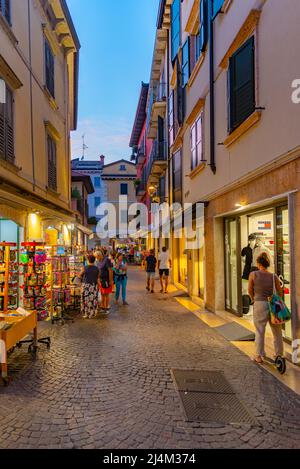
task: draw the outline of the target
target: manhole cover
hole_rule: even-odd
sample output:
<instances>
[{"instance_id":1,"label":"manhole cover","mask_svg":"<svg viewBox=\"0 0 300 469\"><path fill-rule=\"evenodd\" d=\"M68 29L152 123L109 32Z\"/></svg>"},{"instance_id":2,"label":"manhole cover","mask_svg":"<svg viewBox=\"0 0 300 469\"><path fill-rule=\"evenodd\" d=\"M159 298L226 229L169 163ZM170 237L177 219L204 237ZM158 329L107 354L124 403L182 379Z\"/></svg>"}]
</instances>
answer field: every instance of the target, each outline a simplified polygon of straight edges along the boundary
<instances>
[{"instance_id":1,"label":"manhole cover","mask_svg":"<svg viewBox=\"0 0 300 469\"><path fill-rule=\"evenodd\" d=\"M252 425L257 425L256 421L243 404L234 394L217 394L190 392L180 392L180 396L186 416L188 422L209 422L229 424L233 424L240 423Z\"/></svg>"},{"instance_id":2,"label":"manhole cover","mask_svg":"<svg viewBox=\"0 0 300 469\"><path fill-rule=\"evenodd\" d=\"M178 391L200 392L209 393L214 393L233 394L235 393L222 372L214 371L193 370L189 370L171 369Z\"/></svg>"}]
</instances>

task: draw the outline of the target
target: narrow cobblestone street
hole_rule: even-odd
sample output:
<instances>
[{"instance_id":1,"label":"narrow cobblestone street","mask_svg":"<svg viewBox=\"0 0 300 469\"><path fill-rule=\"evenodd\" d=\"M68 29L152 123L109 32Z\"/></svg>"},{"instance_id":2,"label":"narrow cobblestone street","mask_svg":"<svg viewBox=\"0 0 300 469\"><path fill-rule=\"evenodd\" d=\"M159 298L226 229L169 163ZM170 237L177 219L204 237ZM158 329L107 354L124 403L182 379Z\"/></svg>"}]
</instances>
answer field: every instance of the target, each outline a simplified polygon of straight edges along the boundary
<instances>
[{"instance_id":1,"label":"narrow cobblestone street","mask_svg":"<svg viewBox=\"0 0 300 469\"><path fill-rule=\"evenodd\" d=\"M0 387L0 448L247 448L295 448L300 446L300 401L298 397L264 370L255 365L245 356L191 313L186 310L174 299L158 293L151 295L144 290L144 274L133 269L129 273L129 307L113 307L109 318L85 321L78 318L73 324L45 326L39 335L49 330L52 338L52 346L50 352L41 348L36 361L32 361L25 349L16 351L9 359L10 369L14 378L13 383L8 387ZM196 368L204 370L222 370L240 398L257 419L261 426L186 423L169 369L176 368Z\"/></svg>"}]
</instances>

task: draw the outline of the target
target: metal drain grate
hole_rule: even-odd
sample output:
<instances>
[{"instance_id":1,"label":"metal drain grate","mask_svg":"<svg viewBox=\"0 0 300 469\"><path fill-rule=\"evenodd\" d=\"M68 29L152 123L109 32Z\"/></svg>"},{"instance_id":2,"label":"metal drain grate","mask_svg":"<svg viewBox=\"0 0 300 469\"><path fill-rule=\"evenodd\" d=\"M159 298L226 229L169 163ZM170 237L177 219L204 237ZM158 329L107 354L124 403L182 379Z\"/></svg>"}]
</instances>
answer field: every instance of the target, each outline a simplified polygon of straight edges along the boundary
<instances>
[{"instance_id":1,"label":"metal drain grate","mask_svg":"<svg viewBox=\"0 0 300 469\"><path fill-rule=\"evenodd\" d=\"M222 372L218 371L171 369L171 373L179 394L186 418L188 422L209 422L229 424L236 423L242 423L252 425L259 425L255 419L236 395L230 384Z\"/></svg>"},{"instance_id":2,"label":"metal drain grate","mask_svg":"<svg viewBox=\"0 0 300 469\"><path fill-rule=\"evenodd\" d=\"M214 393L233 394L235 393L222 372L214 371L188 370L173 369L171 371L177 387L178 391L200 392L209 393Z\"/></svg>"},{"instance_id":3,"label":"metal drain grate","mask_svg":"<svg viewBox=\"0 0 300 469\"><path fill-rule=\"evenodd\" d=\"M252 425L257 425L256 421L246 408L234 394L212 394L192 392L180 392L180 395L186 416L188 422L209 422L229 424L233 424L242 423Z\"/></svg>"}]
</instances>

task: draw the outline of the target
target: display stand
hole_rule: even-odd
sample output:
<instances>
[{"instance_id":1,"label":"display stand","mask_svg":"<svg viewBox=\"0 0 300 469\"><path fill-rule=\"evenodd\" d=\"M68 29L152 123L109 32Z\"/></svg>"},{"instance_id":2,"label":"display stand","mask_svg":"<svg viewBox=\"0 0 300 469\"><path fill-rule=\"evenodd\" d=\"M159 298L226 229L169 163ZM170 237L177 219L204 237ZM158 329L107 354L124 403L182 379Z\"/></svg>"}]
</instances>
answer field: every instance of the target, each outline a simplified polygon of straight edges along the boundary
<instances>
[{"instance_id":1,"label":"display stand","mask_svg":"<svg viewBox=\"0 0 300 469\"><path fill-rule=\"evenodd\" d=\"M62 246L54 246L47 248L48 252L47 260L49 271L50 306L50 315L52 324L59 321L62 325L66 321L70 321L74 322L74 319L66 315L66 304L71 294L69 285L70 283L70 275L68 257L66 254L66 249Z\"/></svg>"},{"instance_id":2,"label":"display stand","mask_svg":"<svg viewBox=\"0 0 300 469\"><path fill-rule=\"evenodd\" d=\"M0 268L2 277L1 288L2 310L0 317L0 352L1 378L7 386L10 380L8 374L7 356L8 351L12 351L17 347L21 347L24 343L29 344L28 351L36 353L38 343L43 343L50 347L50 338L37 339L37 310L30 311L20 308L17 309L18 283L17 257L16 244L12 243L0 243ZM23 340L31 333L34 335L31 339Z\"/></svg>"},{"instance_id":3,"label":"display stand","mask_svg":"<svg viewBox=\"0 0 300 469\"><path fill-rule=\"evenodd\" d=\"M16 250L17 245L14 243L4 243L0 243L0 312L5 312L10 309L14 309L17 307L18 289L17 253Z\"/></svg>"}]
</instances>

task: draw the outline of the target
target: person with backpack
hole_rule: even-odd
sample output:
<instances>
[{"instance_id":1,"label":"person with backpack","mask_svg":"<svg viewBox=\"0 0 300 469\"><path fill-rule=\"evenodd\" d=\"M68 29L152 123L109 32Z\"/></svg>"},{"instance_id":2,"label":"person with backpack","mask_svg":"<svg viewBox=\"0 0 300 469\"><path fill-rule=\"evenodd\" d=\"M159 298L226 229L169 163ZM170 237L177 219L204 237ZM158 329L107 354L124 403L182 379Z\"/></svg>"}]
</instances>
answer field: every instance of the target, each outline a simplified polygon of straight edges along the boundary
<instances>
[{"instance_id":1,"label":"person with backpack","mask_svg":"<svg viewBox=\"0 0 300 469\"><path fill-rule=\"evenodd\" d=\"M119 302L120 293L122 292L122 297L123 305L128 305L127 300L126 302L127 290L127 265L123 257L123 254L118 254L116 257L113 268L114 272L116 289L115 296L115 301L117 305Z\"/></svg>"}]
</instances>

